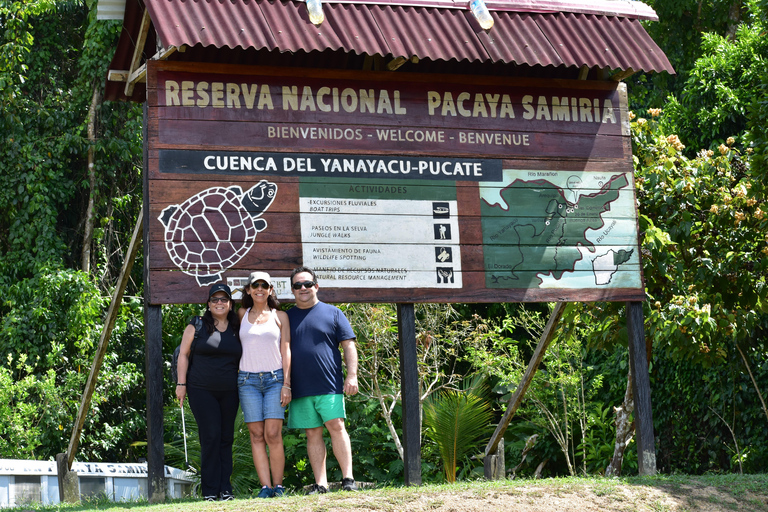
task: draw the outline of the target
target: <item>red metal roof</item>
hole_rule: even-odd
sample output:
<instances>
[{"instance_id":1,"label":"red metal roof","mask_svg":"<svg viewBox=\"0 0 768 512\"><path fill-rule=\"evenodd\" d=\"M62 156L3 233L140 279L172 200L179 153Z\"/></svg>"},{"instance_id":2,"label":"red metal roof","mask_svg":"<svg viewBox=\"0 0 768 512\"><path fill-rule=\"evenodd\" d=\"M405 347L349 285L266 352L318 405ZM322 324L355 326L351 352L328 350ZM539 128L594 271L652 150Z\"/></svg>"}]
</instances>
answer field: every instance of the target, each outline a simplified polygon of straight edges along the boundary
<instances>
[{"instance_id":1,"label":"red metal roof","mask_svg":"<svg viewBox=\"0 0 768 512\"><path fill-rule=\"evenodd\" d=\"M440 60L495 62L548 66L592 66L649 71L673 71L668 61L637 20L625 17L567 13L521 13L498 10L491 12L496 24L489 32L482 30L467 9L445 9L396 5L336 3L324 4L326 21L317 27L310 24L304 2L257 0L146 0L150 15L161 41L168 46L196 45L233 48L241 47L283 52L341 51L362 54Z\"/></svg>"},{"instance_id":2,"label":"red metal roof","mask_svg":"<svg viewBox=\"0 0 768 512\"><path fill-rule=\"evenodd\" d=\"M466 7L466 1L448 0L388 0L374 4L341 0L322 4L326 19L319 27L310 23L305 2L290 0L145 0L154 27L163 46L260 51L297 54L318 52L412 58L437 62L465 62L498 65L507 64L547 68L593 67L651 72L674 71L667 58L641 25L639 19L655 19L654 11L640 2L585 0L580 4L575 0L488 0L495 23L490 31L483 30ZM110 69L126 69L117 57L132 52L133 36L122 37ZM124 30L130 30L130 18L140 16L141 0L127 0ZM568 12L551 12L559 6L568 8ZM431 7L404 5L404 3L435 6ZM121 46L128 46L131 52L121 51ZM616 12L622 15L594 14Z\"/></svg>"}]
</instances>

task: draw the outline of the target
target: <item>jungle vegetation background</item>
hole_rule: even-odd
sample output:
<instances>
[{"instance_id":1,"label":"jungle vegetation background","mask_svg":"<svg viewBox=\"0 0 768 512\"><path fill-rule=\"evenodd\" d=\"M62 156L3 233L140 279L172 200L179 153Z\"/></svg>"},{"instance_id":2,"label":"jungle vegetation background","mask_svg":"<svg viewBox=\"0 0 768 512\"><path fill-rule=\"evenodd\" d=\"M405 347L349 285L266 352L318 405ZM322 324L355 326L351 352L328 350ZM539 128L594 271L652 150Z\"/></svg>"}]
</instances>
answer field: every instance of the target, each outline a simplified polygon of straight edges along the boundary
<instances>
[{"instance_id":1,"label":"jungle vegetation background","mask_svg":"<svg viewBox=\"0 0 768 512\"><path fill-rule=\"evenodd\" d=\"M645 24L679 74L636 74L628 79L644 267L648 298L644 303L645 329L653 348L650 369L658 471L690 474L768 471L768 378L767 217L768 133L768 0L649 0L661 21ZM96 0L0 0L0 362L0 458L51 459L66 448L104 317L141 204L141 105L102 101L100 94L120 29L119 21L95 21ZM554 343L506 437L507 466L517 476L603 474L615 451L614 409L623 403L629 374L624 309L619 303L569 304ZM471 413L479 426L495 424L536 343L549 311L547 304L417 305L421 383L424 402L423 471L425 482L481 475L482 463L475 458L488 438L463 432L464 452L448 454L438 424L446 414ZM142 260L135 263L77 454L77 460L130 462L146 456ZM349 401L348 419L358 480L401 483L400 416L395 310L393 305L343 305L359 333L362 393ZM310 483L304 440L294 432L285 431L289 486ZM190 315L199 312L195 306L163 307L164 352L170 356ZM168 371L166 429L168 463L182 466L181 431ZM239 425L237 460L239 489L251 487L253 474L245 430ZM622 473L637 474L634 445L627 450ZM191 456L196 461L194 426L189 433Z\"/></svg>"}]
</instances>

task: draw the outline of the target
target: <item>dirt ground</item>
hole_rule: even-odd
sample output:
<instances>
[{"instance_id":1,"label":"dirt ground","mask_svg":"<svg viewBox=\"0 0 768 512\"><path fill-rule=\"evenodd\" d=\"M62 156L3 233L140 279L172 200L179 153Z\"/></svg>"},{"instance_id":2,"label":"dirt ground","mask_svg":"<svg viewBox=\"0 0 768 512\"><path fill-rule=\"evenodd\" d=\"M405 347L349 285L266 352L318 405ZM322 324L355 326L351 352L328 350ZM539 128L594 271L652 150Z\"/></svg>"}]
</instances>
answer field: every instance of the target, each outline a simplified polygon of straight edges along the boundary
<instances>
[{"instance_id":1,"label":"dirt ground","mask_svg":"<svg viewBox=\"0 0 768 512\"><path fill-rule=\"evenodd\" d=\"M327 512L372 511L488 512L503 511L527 512L598 511L652 511L656 512L687 511L716 512L733 510L738 511L768 511L768 496L717 488L700 484L635 485L609 480L597 483L593 480L584 483L553 480L539 486L534 482L523 485L473 486L455 489L405 488L352 493L334 492L318 496L303 497L298 496L280 500L270 500L263 510ZM241 510L261 510L261 500L244 500L249 506L235 508Z\"/></svg>"}]
</instances>

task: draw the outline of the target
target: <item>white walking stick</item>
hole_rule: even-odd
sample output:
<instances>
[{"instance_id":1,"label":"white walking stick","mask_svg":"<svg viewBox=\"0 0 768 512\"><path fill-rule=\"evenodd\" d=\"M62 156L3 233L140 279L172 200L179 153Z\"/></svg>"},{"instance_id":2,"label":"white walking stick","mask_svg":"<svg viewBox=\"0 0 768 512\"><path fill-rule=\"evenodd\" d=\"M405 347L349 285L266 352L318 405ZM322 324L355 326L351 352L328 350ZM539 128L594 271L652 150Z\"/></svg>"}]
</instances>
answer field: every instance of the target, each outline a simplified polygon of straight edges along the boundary
<instances>
[{"instance_id":1,"label":"white walking stick","mask_svg":"<svg viewBox=\"0 0 768 512\"><path fill-rule=\"evenodd\" d=\"M192 469L189 463L188 458L187 443L186 434L185 417L184 408L182 404L181 411L182 418L183 434L184 448L186 467L187 471Z\"/></svg>"}]
</instances>

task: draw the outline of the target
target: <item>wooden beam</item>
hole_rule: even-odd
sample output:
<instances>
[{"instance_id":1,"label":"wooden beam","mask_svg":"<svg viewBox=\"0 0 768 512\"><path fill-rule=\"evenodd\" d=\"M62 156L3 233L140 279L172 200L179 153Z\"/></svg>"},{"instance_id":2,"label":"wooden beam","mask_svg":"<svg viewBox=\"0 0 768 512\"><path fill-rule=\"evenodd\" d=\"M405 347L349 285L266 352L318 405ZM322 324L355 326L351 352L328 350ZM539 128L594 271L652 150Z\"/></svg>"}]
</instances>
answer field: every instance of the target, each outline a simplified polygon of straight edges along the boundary
<instances>
[{"instance_id":1,"label":"wooden beam","mask_svg":"<svg viewBox=\"0 0 768 512\"><path fill-rule=\"evenodd\" d=\"M397 304L397 308L401 385L403 433L404 485L421 485L420 420L420 398L415 330L415 315L413 303Z\"/></svg>"},{"instance_id":2,"label":"wooden beam","mask_svg":"<svg viewBox=\"0 0 768 512\"><path fill-rule=\"evenodd\" d=\"M624 70L620 71L611 76L611 80L618 82L620 82L624 80L635 73L635 69L634 71L631 67Z\"/></svg>"},{"instance_id":3,"label":"wooden beam","mask_svg":"<svg viewBox=\"0 0 768 512\"><path fill-rule=\"evenodd\" d=\"M142 239L144 218L143 207L136 222L131 240L109 308L90 372L82 398L77 418L72 433L67 451L67 468L71 469L79 441L86 415L88 412L110 336L113 329L122 300L123 294L129 280L132 267Z\"/></svg>"},{"instance_id":4,"label":"wooden beam","mask_svg":"<svg viewBox=\"0 0 768 512\"><path fill-rule=\"evenodd\" d=\"M108 70L108 81L125 82L128 80L129 74L128 70Z\"/></svg>"},{"instance_id":5,"label":"wooden beam","mask_svg":"<svg viewBox=\"0 0 768 512\"><path fill-rule=\"evenodd\" d=\"M144 51L144 48L151 23L151 21L148 10L145 7L144 11L131 62L128 72L129 72L129 76L133 76L134 72L140 67L141 57ZM135 82L128 79L124 92L127 97L132 97Z\"/></svg>"},{"instance_id":6,"label":"wooden beam","mask_svg":"<svg viewBox=\"0 0 768 512\"><path fill-rule=\"evenodd\" d=\"M566 303L558 301L547 323L537 346L524 375L515 392L509 401L507 409L504 414L485 449L484 456L489 457L496 452L499 442L503 437L504 433L516 411L519 407L537 369L554 335L556 328L563 313ZM490 478L487 474L485 478Z\"/></svg>"},{"instance_id":7,"label":"wooden beam","mask_svg":"<svg viewBox=\"0 0 768 512\"><path fill-rule=\"evenodd\" d=\"M638 458L638 470L640 476L656 475L655 440L653 426L649 371L646 350L643 316L642 301L627 302L627 327L629 343L629 351L635 409L634 413Z\"/></svg>"},{"instance_id":8,"label":"wooden beam","mask_svg":"<svg viewBox=\"0 0 768 512\"><path fill-rule=\"evenodd\" d=\"M136 83L145 83L146 81L147 65L144 63L130 74L126 79L127 83L126 87L131 86L131 94ZM149 60L166 60L171 55L180 49L174 46L169 46L169 47L162 49L152 56Z\"/></svg>"},{"instance_id":9,"label":"wooden beam","mask_svg":"<svg viewBox=\"0 0 768 512\"><path fill-rule=\"evenodd\" d=\"M393 59L388 63L387 64L387 69L390 71L394 71L398 69L409 60L404 57L400 56Z\"/></svg>"}]
</instances>

